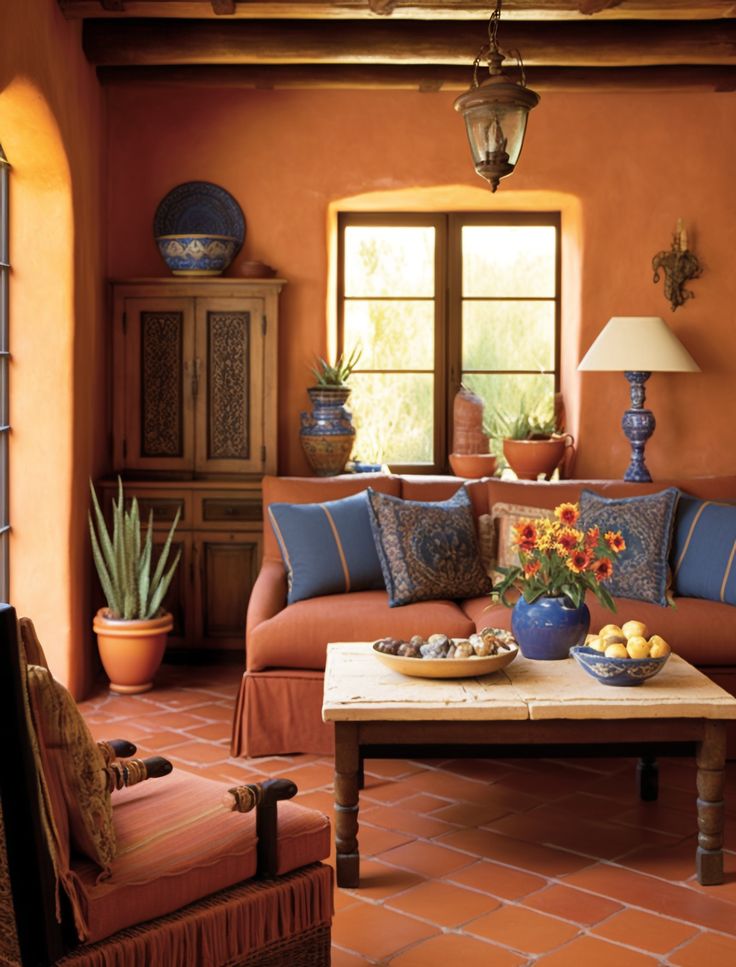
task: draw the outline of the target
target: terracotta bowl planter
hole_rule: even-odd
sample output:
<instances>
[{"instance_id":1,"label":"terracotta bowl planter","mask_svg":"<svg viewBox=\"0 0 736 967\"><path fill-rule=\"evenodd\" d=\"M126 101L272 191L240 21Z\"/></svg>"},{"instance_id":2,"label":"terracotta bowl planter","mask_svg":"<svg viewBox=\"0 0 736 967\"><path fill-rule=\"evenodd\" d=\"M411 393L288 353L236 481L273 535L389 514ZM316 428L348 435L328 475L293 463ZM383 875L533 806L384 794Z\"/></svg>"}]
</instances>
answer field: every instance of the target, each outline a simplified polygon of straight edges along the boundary
<instances>
[{"instance_id":1,"label":"terracotta bowl planter","mask_svg":"<svg viewBox=\"0 0 736 967\"><path fill-rule=\"evenodd\" d=\"M562 460L565 450L572 445L572 437L566 435L552 437L548 439L530 440L522 440L504 439L503 444L503 450L507 461L519 479L530 480L536 480L540 474L549 477Z\"/></svg>"},{"instance_id":2,"label":"terracotta bowl planter","mask_svg":"<svg viewBox=\"0 0 736 967\"><path fill-rule=\"evenodd\" d=\"M468 454L453 453L449 455L449 461L452 471L456 476L474 479L491 476L495 473L497 462L496 458L493 454L485 453Z\"/></svg>"},{"instance_id":3,"label":"terracotta bowl planter","mask_svg":"<svg viewBox=\"0 0 736 967\"><path fill-rule=\"evenodd\" d=\"M110 680L110 690L117 693L132 694L148 691L153 687L153 679L164 655L167 635L173 626L173 617L168 611L158 617L146 620L129 620L111 619L107 617L107 608L98 611L94 619L93 628L97 635L99 652L104 669Z\"/></svg>"}]
</instances>

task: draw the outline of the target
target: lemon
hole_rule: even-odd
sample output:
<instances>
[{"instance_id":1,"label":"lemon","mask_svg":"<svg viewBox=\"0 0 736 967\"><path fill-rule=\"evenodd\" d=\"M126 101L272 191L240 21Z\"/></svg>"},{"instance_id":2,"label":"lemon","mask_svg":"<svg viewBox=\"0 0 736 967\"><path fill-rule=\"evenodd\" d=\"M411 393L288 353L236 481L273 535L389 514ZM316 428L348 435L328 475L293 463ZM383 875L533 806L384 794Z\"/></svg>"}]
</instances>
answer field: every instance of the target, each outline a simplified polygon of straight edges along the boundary
<instances>
[{"instance_id":1,"label":"lemon","mask_svg":"<svg viewBox=\"0 0 736 967\"><path fill-rule=\"evenodd\" d=\"M606 647L606 643L602 641L599 637L592 637L587 643L587 647L602 653L605 652Z\"/></svg>"},{"instance_id":2,"label":"lemon","mask_svg":"<svg viewBox=\"0 0 736 967\"><path fill-rule=\"evenodd\" d=\"M646 638L640 635L632 635L628 640L626 647L629 657L636 659L640 659L649 657L650 651L649 643Z\"/></svg>"},{"instance_id":3,"label":"lemon","mask_svg":"<svg viewBox=\"0 0 736 967\"><path fill-rule=\"evenodd\" d=\"M639 636L644 638L648 638L648 631L647 626L643 622L636 620L629 620L622 625L622 634L628 639L635 636Z\"/></svg>"},{"instance_id":4,"label":"lemon","mask_svg":"<svg viewBox=\"0 0 736 967\"><path fill-rule=\"evenodd\" d=\"M628 658L629 656L626 647L620 643L614 643L607 646L604 653L606 657L613 658Z\"/></svg>"},{"instance_id":5,"label":"lemon","mask_svg":"<svg viewBox=\"0 0 736 967\"><path fill-rule=\"evenodd\" d=\"M600 629L599 634L600 638L604 639L610 636L622 636L623 634L621 627L614 624L607 624Z\"/></svg>"},{"instance_id":6,"label":"lemon","mask_svg":"<svg viewBox=\"0 0 736 967\"><path fill-rule=\"evenodd\" d=\"M660 635L653 635L649 640L649 657L656 658L666 657L671 651L671 647Z\"/></svg>"}]
</instances>

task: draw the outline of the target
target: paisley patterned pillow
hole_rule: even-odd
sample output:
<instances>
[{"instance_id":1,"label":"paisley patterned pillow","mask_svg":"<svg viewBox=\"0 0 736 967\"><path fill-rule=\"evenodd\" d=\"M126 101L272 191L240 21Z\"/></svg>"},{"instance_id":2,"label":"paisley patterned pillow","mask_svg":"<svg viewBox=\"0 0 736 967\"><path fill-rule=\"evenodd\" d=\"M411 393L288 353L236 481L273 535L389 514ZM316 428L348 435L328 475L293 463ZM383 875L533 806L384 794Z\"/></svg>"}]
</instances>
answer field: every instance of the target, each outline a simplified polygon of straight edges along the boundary
<instances>
[{"instance_id":1,"label":"paisley patterned pillow","mask_svg":"<svg viewBox=\"0 0 736 967\"><path fill-rule=\"evenodd\" d=\"M669 604L668 590L671 576L668 559L679 492L676 488L668 488L661 492L637 497L608 499L588 490L582 490L580 497L580 527L599 526L602 532L621 530L627 547L615 560L614 573L607 587L613 596L647 601L664 606Z\"/></svg>"},{"instance_id":2,"label":"paisley patterned pillow","mask_svg":"<svg viewBox=\"0 0 736 967\"><path fill-rule=\"evenodd\" d=\"M368 488L372 527L391 607L422 600L467 598L489 593L491 585L481 563L470 497L465 487L461 487L453 497L441 502L425 502L406 500L382 494Z\"/></svg>"},{"instance_id":3,"label":"paisley patterned pillow","mask_svg":"<svg viewBox=\"0 0 736 967\"><path fill-rule=\"evenodd\" d=\"M116 841L113 823L111 799L104 770L105 761L72 697L65 687L54 680L47 668L28 665L28 689L35 726L39 741L45 748L46 756L56 767L52 776L47 775L47 781L58 780L67 809L72 847L98 864L103 870L108 871L116 853Z\"/></svg>"}]
</instances>

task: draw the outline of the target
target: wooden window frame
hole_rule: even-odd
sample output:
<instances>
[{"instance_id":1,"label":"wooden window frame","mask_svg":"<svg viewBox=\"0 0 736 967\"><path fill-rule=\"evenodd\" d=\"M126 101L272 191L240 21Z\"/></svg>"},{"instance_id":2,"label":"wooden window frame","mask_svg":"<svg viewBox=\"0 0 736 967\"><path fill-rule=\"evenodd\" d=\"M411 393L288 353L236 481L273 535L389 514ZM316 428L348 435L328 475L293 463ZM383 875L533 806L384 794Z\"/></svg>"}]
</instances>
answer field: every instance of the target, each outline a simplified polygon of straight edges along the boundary
<instances>
[{"instance_id":1,"label":"wooden window frame","mask_svg":"<svg viewBox=\"0 0 736 967\"><path fill-rule=\"evenodd\" d=\"M497 297L506 301L555 301L554 360L554 393L560 392L561 314L561 215L559 211L529 212L370 212L342 212L338 214L337 318L338 322L337 343L339 353L344 351L344 322L345 292L344 237L345 229L352 226L412 227L417 226L433 226L436 232L435 261L435 337L433 462L426 464L391 464L392 470L398 473L448 473L448 454L453 435L453 399L461 384L462 364L461 340L462 336L462 281L461 232L464 225L501 226L553 226L556 234L555 259L555 293L553 297ZM518 375L537 374L536 370L493 371L501 374ZM364 370L368 373L392 372L388 370Z\"/></svg>"},{"instance_id":2,"label":"wooden window frame","mask_svg":"<svg viewBox=\"0 0 736 967\"><path fill-rule=\"evenodd\" d=\"M11 270L9 256L9 176L10 166L0 144L0 600L9 601L9 534L10 530L9 513L9 437L10 433L9 416L9 279Z\"/></svg>"}]
</instances>

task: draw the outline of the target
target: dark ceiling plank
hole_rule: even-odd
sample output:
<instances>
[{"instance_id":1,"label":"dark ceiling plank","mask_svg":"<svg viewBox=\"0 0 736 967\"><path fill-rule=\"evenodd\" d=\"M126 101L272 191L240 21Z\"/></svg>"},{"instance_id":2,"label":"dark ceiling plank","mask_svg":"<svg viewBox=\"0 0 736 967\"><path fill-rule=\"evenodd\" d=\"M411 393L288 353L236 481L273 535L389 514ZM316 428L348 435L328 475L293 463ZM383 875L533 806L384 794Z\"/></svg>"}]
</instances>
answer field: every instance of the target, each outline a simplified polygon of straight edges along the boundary
<instances>
[{"instance_id":1,"label":"dark ceiling plank","mask_svg":"<svg viewBox=\"0 0 736 967\"><path fill-rule=\"evenodd\" d=\"M470 68L367 65L294 65L235 66L150 67L101 67L97 72L101 82L107 86L132 84L263 89L381 89L460 92L470 87L471 73ZM610 91L701 91L732 92L736 89L736 67L674 67L623 68L530 68L527 81L531 88L540 92L605 90Z\"/></svg>"},{"instance_id":2,"label":"dark ceiling plank","mask_svg":"<svg viewBox=\"0 0 736 967\"><path fill-rule=\"evenodd\" d=\"M492 0L336 0L235 0L233 18L249 19L374 19L381 8L394 19L487 20L493 5ZM734 0L603 0L504 0L502 20L587 19L595 9L596 19L702 20L728 18L736 15ZM92 18L97 17L214 18L213 0L57 0L67 18ZM123 9L107 10L103 7L113 4Z\"/></svg>"},{"instance_id":3,"label":"dark ceiling plank","mask_svg":"<svg viewBox=\"0 0 736 967\"><path fill-rule=\"evenodd\" d=\"M204 21L126 20L90 20L84 22L83 43L88 59L97 66L128 66L202 64L370 63L460 65L470 63L485 36L477 24L465 22L415 22L380 20L372 23L340 21L240 21L219 19ZM502 48L521 50L528 66L609 67L693 64L736 65L736 21L684 23L608 22L590 20L583 22L505 23L498 34Z\"/></svg>"}]
</instances>

